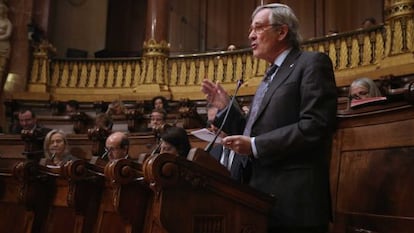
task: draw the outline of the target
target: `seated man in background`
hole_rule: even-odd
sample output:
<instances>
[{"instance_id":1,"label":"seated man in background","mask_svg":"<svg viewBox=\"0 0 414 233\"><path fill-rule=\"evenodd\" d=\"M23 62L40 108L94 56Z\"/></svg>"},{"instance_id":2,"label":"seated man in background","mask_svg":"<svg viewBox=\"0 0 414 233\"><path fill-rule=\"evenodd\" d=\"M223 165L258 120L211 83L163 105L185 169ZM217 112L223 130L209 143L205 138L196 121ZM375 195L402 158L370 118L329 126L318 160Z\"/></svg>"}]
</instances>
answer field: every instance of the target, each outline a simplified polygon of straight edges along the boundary
<instances>
[{"instance_id":1,"label":"seated man in background","mask_svg":"<svg viewBox=\"0 0 414 233\"><path fill-rule=\"evenodd\" d=\"M35 114L32 110L28 109L23 109L18 112L18 118L19 124L13 128L11 133L13 133L17 134L22 133L22 129L28 131L37 129L38 131L43 132L45 136L51 129L45 128L40 125L37 123L37 119Z\"/></svg>"},{"instance_id":2,"label":"seated man in background","mask_svg":"<svg viewBox=\"0 0 414 233\"><path fill-rule=\"evenodd\" d=\"M74 115L78 113L79 111L79 105L78 101L74 100L69 100L66 104L66 114L72 116L70 115Z\"/></svg>"},{"instance_id":3,"label":"seated man in background","mask_svg":"<svg viewBox=\"0 0 414 233\"><path fill-rule=\"evenodd\" d=\"M129 142L129 140L126 134L122 132L114 132L106 139L105 148L105 152L108 157L110 161L113 160L124 158L128 158Z\"/></svg>"},{"instance_id":4,"label":"seated man in background","mask_svg":"<svg viewBox=\"0 0 414 233\"><path fill-rule=\"evenodd\" d=\"M23 153L27 155L31 158L38 159L39 157L43 157L43 147L44 139L46 135L51 129L40 126L37 122L36 115L32 110L28 109L23 109L18 112L19 125L13 129L12 133L20 133L25 144L25 148Z\"/></svg>"},{"instance_id":5,"label":"seated man in background","mask_svg":"<svg viewBox=\"0 0 414 233\"><path fill-rule=\"evenodd\" d=\"M151 154L159 153L160 151L160 136L164 131L166 128L171 127L170 125L166 123L166 119L167 115L166 111L163 109L153 109L150 116L150 127L152 130L154 134L155 139L155 143L153 148Z\"/></svg>"},{"instance_id":6,"label":"seated man in background","mask_svg":"<svg viewBox=\"0 0 414 233\"><path fill-rule=\"evenodd\" d=\"M163 109L153 109L150 116L150 128L155 132L159 134L163 129L163 127L167 124L166 122L167 114L165 110Z\"/></svg>"}]
</instances>

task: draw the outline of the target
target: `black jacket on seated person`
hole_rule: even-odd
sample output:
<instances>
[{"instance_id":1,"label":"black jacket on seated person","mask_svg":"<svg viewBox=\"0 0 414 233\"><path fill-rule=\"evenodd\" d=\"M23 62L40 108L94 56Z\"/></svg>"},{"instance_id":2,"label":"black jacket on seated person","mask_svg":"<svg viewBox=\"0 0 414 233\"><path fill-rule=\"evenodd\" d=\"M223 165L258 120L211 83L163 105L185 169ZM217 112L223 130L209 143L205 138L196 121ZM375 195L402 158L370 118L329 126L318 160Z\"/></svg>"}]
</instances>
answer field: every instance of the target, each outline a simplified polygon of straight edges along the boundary
<instances>
[{"instance_id":1,"label":"black jacket on seated person","mask_svg":"<svg viewBox=\"0 0 414 233\"><path fill-rule=\"evenodd\" d=\"M231 178L240 182L241 183L248 183L251 173L251 162L248 156L244 156L236 154L234 154L230 169ZM223 154L223 147L221 144L217 144L211 149L210 153L219 163Z\"/></svg>"}]
</instances>

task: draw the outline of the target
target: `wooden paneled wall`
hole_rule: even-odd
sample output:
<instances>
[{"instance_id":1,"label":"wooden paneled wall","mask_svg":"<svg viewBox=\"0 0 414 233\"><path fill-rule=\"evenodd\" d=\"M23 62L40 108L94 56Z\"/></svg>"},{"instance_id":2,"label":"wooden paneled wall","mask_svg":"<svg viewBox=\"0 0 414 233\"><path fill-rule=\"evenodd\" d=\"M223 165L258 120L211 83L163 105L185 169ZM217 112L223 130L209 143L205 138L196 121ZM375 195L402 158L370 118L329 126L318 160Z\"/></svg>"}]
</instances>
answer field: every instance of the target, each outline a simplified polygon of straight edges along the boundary
<instances>
[{"instance_id":1,"label":"wooden paneled wall","mask_svg":"<svg viewBox=\"0 0 414 233\"><path fill-rule=\"evenodd\" d=\"M332 0L284 0L280 1L270 0L266 1L254 0L171 0L169 18L169 39L171 55L179 54L204 52L209 51L225 50L229 44L233 44L240 48L245 48L249 46L247 31L253 9L262 3L279 2L289 5L296 13L301 23L301 28L304 39L324 36L328 31L333 29L342 32L354 30L359 27L364 18L374 16L379 23L383 22L383 1L373 0L350 0L346 1ZM107 22L103 22L99 25L106 25L106 49L116 51L138 51L142 49L144 38L147 1L122 1L108 0L108 9ZM83 21L71 22L62 22L55 24L53 19L50 19L49 26L52 32L62 28L83 28L86 35L73 35L73 39L78 47L88 50L88 43L82 47L76 38L83 38L87 36L93 36L88 31L92 30L79 25ZM71 43L67 35L60 35L55 33L51 39L52 43L57 46L59 56ZM97 50L88 51L91 56ZM82 12L82 5L76 9ZM57 5L65 5L58 2ZM51 15L55 14L52 9ZM61 43L66 40L65 44Z\"/></svg>"}]
</instances>

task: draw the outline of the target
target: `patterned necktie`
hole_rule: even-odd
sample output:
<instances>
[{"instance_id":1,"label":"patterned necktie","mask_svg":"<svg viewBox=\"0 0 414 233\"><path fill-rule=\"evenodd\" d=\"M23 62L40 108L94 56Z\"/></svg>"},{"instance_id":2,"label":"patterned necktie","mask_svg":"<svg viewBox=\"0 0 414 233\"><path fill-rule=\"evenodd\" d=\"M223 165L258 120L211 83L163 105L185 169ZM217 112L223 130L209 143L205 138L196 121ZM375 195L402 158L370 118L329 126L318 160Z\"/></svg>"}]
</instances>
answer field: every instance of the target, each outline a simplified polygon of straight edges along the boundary
<instances>
[{"instance_id":1,"label":"patterned necktie","mask_svg":"<svg viewBox=\"0 0 414 233\"><path fill-rule=\"evenodd\" d=\"M253 123L255 120L257 116L258 111L264 96L266 92L271 81L271 77L278 67L276 64L274 64L268 68L262 81L257 90L252 103L250 113L244 130L243 135L248 136L250 136Z\"/></svg>"},{"instance_id":2,"label":"patterned necktie","mask_svg":"<svg viewBox=\"0 0 414 233\"><path fill-rule=\"evenodd\" d=\"M222 165L226 167L227 169L229 161L230 149L223 147L222 156Z\"/></svg>"}]
</instances>

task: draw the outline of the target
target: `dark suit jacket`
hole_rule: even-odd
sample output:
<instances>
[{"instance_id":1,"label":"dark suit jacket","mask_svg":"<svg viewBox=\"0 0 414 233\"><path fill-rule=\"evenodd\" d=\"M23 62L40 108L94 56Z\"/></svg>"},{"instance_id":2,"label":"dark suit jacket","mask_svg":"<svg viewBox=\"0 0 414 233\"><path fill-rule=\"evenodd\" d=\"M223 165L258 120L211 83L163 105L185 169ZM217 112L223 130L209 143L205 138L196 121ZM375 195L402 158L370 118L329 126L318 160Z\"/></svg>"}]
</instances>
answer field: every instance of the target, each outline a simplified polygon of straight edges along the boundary
<instances>
[{"instance_id":1,"label":"dark suit jacket","mask_svg":"<svg viewBox=\"0 0 414 233\"><path fill-rule=\"evenodd\" d=\"M51 129L43 127L40 125L36 124L34 128L31 130L33 134L33 135L28 137L24 137L22 136L25 146L24 152L23 153L27 155L29 159L40 159L40 157L44 157L44 153L43 149L45 136L53 129ZM20 133L22 131L21 127L20 129Z\"/></svg>"},{"instance_id":2,"label":"dark suit jacket","mask_svg":"<svg viewBox=\"0 0 414 233\"><path fill-rule=\"evenodd\" d=\"M258 153L257 157L252 158L252 175L249 183L252 187L275 196L277 200L271 214L270 227L301 227L322 225L327 224L331 218L331 209L329 183L329 163L332 135L336 126L337 92L331 60L327 55L315 52L304 52L293 49L288 55L270 84L251 130L251 137L255 137L255 143ZM223 130L230 132L236 127L244 126L246 121L243 117L241 110L233 105L226 125Z\"/></svg>"},{"instance_id":3,"label":"dark suit jacket","mask_svg":"<svg viewBox=\"0 0 414 233\"><path fill-rule=\"evenodd\" d=\"M236 154L235 154L232 162L230 171L231 177L232 178L242 183L248 183L251 173L251 164L250 160L247 156L243 156ZM223 146L221 144L217 144L211 149L210 153L216 160L220 162L223 150Z\"/></svg>"}]
</instances>

